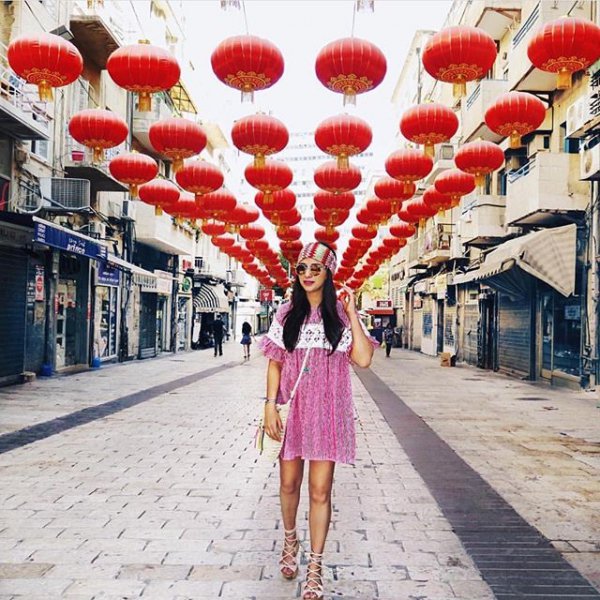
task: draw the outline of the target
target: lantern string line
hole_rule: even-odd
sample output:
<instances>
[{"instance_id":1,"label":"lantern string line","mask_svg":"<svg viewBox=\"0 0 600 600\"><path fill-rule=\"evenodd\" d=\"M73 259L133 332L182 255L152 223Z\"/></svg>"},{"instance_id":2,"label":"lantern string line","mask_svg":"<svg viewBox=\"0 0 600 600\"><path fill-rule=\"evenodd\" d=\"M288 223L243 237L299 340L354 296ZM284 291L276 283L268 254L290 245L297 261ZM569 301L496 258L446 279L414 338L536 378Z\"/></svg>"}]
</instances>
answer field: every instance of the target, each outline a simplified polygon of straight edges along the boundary
<instances>
[{"instance_id":1,"label":"lantern string line","mask_svg":"<svg viewBox=\"0 0 600 600\"><path fill-rule=\"evenodd\" d=\"M244 20L246 35L249 35L249 29L247 16L245 0L242 0L242 4Z\"/></svg>"},{"instance_id":2,"label":"lantern string line","mask_svg":"<svg viewBox=\"0 0 600 600\"><path fill-rule=\"evenodd\" d=\"M353 39L355 31L356 14L358 9L357 8L357 4L356 0L353 4L352 24L351 31L351 36Z\"/></svg>"}]
</instances>

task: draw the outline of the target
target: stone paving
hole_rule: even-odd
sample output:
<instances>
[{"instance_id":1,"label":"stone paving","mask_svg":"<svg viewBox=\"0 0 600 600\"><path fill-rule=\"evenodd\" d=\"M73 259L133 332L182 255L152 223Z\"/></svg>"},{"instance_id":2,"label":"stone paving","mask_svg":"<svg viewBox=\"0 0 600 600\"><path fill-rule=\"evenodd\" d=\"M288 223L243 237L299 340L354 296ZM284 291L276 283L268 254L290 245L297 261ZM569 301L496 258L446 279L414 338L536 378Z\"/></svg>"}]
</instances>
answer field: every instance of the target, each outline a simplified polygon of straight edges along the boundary
<instances>
[{"instance_id":1,"label":"stone paving","mask_svg":"<svg viewBox=\"0 0 600 600\"><path fill-rule=\"evenodd\" d=\"M241 364L239 344L228 343L223 358L214 359L209 351L181 354L0 390L1 432L8 432L224 364L224 370L190 385L179 387L132 407L0 455L0 599L15 598L149 598L165 600L184 598L299 598L300 583L283 581L276 564L282 536L276 469L257 460L251 447L252 424L264 389L265 361L260 357ZM395 349L390 360L378 351L373 370L498 490L521 514L548 536L590 578L599 569L597 508L599 475L591 453L599 414L591 394L556 392L469 368L441 369L435 360ZM336 474L333 523L325 552L327 598L441 600L488 600L493 596L362 384L354 377L359 453L356 466L340 466ZM305 539L307 503L304 493L298 525ZM522 396L548 398L543 402L517 400ZM557 462L557 443L568 449Z\"/></svg>"}]
</instances>

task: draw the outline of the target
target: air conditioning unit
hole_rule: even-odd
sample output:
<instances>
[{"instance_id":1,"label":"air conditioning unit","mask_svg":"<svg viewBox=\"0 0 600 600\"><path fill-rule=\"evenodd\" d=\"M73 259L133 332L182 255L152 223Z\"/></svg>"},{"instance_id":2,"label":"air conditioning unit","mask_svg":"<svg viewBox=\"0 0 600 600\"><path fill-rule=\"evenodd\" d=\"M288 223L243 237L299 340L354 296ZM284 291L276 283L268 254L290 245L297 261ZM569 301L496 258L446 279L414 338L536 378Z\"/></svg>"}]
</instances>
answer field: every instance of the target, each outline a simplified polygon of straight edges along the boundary
<instances>
[{"instance_id":1,"label":"air conditioning unit","mask_svg":"<svg viewBox=\"0 0 600 600\"><path fill-rule=\"evenodd\" d=\"M43 197L46 210L55 211L74 211L90 209L90 181L86 179L44 177L39 179L40 191Z\"/></svg>"},{"instance_id":2,"label":"air conditioning unit","mask_svg":"<svg viewBox=\"0 0 600 600\"><path fill-rule=\"evenodd\" d=\"M570 137L574 138L583 136L584 128L590 117L589 106L589 99L587 94L577 100L567 108L566 129L566 137Z\"/></svg>"},{"instance_id":3,"label":"air conditioning unit","mask_svg":"<svg viewBox=\"0 0 600 600\"><path fill-rule=\"evenodd\" d=\"M580 151L580 180L596 180L600 179L600 143L590 148L585 148Z\"/></svg>"},{"instance_id":4,"label":"air conditioning unit","mask_svg":"<svg viewBox=\"0 0 600 600\"><path fill-rule=\"evenodd\" d=\"M112 218L121 219L123 215L122 214L122 206L120 202L114 201L109 200L107 208L107 216Z\"/></svg>"},{"instance_id":5,"label":"air conditioning unit","mask_svg":"<svg viewBox=\"0 0 600 600\"><path fill-rule=\"evenodd\" d=\"M135 201L131 200L123 200L122 206L121 217L122 219L135 220L136 210L136 205Z\"/></svg>"}]
</instances>

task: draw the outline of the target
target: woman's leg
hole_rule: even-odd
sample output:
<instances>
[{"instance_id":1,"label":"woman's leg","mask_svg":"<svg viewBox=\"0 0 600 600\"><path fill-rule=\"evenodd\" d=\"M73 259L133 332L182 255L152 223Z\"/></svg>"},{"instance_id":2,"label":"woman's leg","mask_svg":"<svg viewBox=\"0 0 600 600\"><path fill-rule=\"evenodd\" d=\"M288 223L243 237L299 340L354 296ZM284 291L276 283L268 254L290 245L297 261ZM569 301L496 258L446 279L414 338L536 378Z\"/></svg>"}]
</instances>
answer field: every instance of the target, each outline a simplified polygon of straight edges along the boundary
<instances>
[{"instance_id":1,"label":"woman's leg","mask_svg":"<svg viewBox=\"0 0 600 600\"><path fill-rule=\"evenodd\" d=\"M318 553L322 553L324 548L326 539L330 524L331 516L331 496L333 481L335 463L331 461L310 461L309 466L309 496L310 500L309 519L311 546L311 550Z\"/></svg>"},{"instance_id":2,"label":"woman's leg","mask_svg":"<svg viewBox=\"0 0 600 600\"><path fill-rule=\"evenodd\" d=\"M282 574L287 577L295 576L295 556L297 555L299 547L296 534L296 520L304 467L304 462L300 457L292 460L280 460L280 497L282 516L285 531L288 532L285 537L282 555Z\"/></svg>"},{"instance_id":3,"label":"woman's leg","mask_svg":"<svg viewBox=\"0 0 600 600\"><path fill-rule=\"evenodd\" d=\"M317 599L323 597L322 593L321 560L330 524L332 511L331 500L335 463L331 461L309 461L309 492L310 500L309 519L311 552L308 565L306 583L304 589L303 598L310 599Z\"/></svg>"}]
</instances>

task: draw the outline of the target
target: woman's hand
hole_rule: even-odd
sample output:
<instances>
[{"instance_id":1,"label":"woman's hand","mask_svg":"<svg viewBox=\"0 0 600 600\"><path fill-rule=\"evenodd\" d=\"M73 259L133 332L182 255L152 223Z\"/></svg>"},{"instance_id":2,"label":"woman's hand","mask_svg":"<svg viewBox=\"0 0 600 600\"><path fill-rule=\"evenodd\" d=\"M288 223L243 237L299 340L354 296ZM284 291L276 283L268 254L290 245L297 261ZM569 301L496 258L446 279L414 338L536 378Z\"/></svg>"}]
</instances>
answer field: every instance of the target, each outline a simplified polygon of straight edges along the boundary
<instances>
[{"instance_id":1,"label":"woman's hand","mask_svg":"<svg viewBox=\"0 0 600 600\"><path fill-rule=\"evenodd\" d=\"M274 403L270 402L265 406L264 419L264 429L268 436L274 440L281 441L281 435L283 431L283 427L279 413Z\"/></svg>"},{"instance_id":2,"label":"woman's hand","mask_svg":"<svg viewBox=\"0 0 600 600\"><path fill-rule=\"evenodd\" d=\"M348 317L355 315L357 311L356 308L356 302L353 290L347 286L342 286L339 298Z\"/></svg>"}]
</instances>

